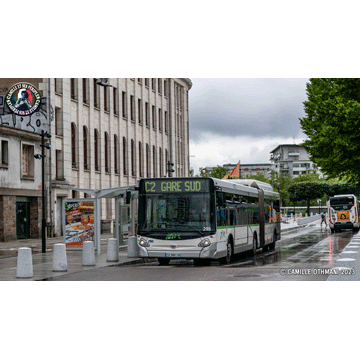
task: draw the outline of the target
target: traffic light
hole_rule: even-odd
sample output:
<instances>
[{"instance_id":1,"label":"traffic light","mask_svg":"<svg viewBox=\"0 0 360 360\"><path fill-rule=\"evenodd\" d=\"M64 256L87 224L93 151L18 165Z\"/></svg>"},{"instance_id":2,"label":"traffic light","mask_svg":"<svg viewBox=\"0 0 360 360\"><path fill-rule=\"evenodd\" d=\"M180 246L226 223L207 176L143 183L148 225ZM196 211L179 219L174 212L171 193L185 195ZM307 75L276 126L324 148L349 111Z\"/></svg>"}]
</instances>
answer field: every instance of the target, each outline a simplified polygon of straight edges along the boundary
<instances>
[{"instance_id":1,"label":"traffic light","mask_svg":"<svg viewBox=\"0 0 360 360\"><path fill-rule=\"evenodd\" d=\"M176 171L172 168L174 165L175 164L169 161L167 163L167 167L168 177L171 177L171 173L175 172Z\"/></svg>"},{"instance_id":2,"label":"traffic light","mask_svg":"<svg viewBox=\"0 0 360 360\"><path fill-rule=\"evenodd\" d=\"M126 192L126 204L130 204L131 196L131 192L132 191L128 190Z\"/></svg>"}]
</instances>

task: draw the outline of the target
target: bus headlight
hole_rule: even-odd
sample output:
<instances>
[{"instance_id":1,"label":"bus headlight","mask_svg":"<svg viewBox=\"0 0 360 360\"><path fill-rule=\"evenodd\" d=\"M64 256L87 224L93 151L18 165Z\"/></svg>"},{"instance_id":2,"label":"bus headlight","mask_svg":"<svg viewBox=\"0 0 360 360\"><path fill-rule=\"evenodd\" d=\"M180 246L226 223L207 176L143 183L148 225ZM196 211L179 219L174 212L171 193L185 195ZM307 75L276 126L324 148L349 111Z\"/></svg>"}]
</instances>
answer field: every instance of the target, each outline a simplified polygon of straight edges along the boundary
<instances>
[{"instance_id":1,"label":"bus headlight","mask_svg":"<svg viewBox=\"0 0 360 360\"><path fill-rule=\"evenodd\" d=\"M211 244L210 240L206 238L207 239L204 239L201 241L200 242L198 245L200 247L206 247L211 245Z\"/></svg>"},{"instance_id":2,"label":"bus headlight","mask_svg":"<svg viewBox=\"0 0 360 360\"><path fill-rule=\"evenodd\" d=\"M142 237L139 241L139 245L143 247L149 247L150 245L148 241L149 240L147 240L143 238Z\"/></svg>"}]
</instances>

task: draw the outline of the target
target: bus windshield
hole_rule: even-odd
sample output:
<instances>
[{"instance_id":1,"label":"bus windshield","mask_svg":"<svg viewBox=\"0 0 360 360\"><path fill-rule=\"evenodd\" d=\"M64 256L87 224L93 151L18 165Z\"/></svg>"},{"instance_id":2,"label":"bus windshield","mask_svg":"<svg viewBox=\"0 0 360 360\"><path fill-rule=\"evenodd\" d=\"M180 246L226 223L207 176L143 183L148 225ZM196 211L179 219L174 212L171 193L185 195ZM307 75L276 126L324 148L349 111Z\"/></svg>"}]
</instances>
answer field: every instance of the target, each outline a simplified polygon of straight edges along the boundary
<instances>
[{"instance_id":1,"label":"bus windshield","mask_svg":"<svg viewBox=\"0 0 360 360\"><path fill-rule=\"evenodd\" d=\"M186 193L175 193L145 194L139 196L139 218L138 230L139 234L143 233L176 231L177 232L195 232L202 236L216 231L215 222L214 205L209 192L205 193L195 193L190 192Z\"/></svg>"},{"instance_id":2,"label":"bus windshield","mask_svg":"<svg viewBox=\"0 0 360 360\"><path fill-rule=\"evenodd\" d=\"M337 197L334 197L330 198L330 206L335 210L350 210L351 208L354 204L354 197L350 196L341 196Z\"/></svg>"}]
</instances>

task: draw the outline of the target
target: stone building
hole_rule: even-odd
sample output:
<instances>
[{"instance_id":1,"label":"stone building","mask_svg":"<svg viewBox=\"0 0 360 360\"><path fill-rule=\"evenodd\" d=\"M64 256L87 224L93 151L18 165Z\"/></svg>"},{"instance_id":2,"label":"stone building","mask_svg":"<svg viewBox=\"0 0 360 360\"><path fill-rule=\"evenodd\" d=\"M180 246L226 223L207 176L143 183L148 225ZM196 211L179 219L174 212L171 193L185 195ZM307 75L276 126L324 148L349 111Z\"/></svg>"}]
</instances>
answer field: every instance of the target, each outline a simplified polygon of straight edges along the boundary
<instances>
[{"instance_id":1,"label":"stone building","mask_svg":"<svg viewBox=\"0 0 360 360\"><path fill-rule=\"evenodd\" d=\"M62 234L62 204L64 199L84 197L83 193L78 193L72 188L104 189L133 185L142 177L167 177L167 161L174 163L172 176L189 176L189 124L188 93L192 85L190 79L184 78L171 79L167 78L113 78L109 79L87 78L58 78L56 79L0 79L0 95L5 94L10 82L28 81L38 87L42 92L42 96L48 98L50 89L50 101L53 121L49 121L49 131L51 135L51 150L47 152L46 162L47 206L47 221L52 223L51 233L58 235ZM30 222L35 229L28 229L27 237L37 237L41 232L41 212L32 209L41 209L41 161L33 160L33 155L41 151L40 142L42 136L28 132L23 129L16 129L4 124L0 126L1 156L6 162L0 162L0 212L16 219L18 202L25 201L31 215ZM115 214L113 199L103 199L101 203L101 217L103 230L110 230ZM0 214L0 241L17 238L16 223ZM32 176L29 180L21 174L24 150L24 146L29 146L28 155L32 164ZM49 189L51 175L51 193Z\"/></svg>"}]
</instances>

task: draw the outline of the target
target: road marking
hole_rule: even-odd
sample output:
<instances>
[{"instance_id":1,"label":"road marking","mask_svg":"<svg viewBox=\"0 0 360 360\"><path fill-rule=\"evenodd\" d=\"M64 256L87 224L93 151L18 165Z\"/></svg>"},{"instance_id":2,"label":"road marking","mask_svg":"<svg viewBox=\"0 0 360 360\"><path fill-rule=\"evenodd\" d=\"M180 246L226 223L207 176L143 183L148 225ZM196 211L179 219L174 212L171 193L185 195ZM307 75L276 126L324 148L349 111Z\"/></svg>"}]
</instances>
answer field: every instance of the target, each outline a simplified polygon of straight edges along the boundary
<instances>
[{"instance_id":1,"label":"road marking","mask_svg":"<svg viewBox=\"0 0 360 360\"><path fill-rule=\"evenodd\" d=\"M340 259L336 260L338 261L355 261L355 259L351 258L342 258Z\"/></svg>"},{"instance_id":2,"label":"road marking","mask_svg":"<svg viewBox=\"0 0 360 360\"><path fill-rule=\"evenodd\" d=\"M356 251L344 251L341 253L345 254L343 253L349 254L350 253L355 254L359 253Z\"/></svg>"}]
</instances>

